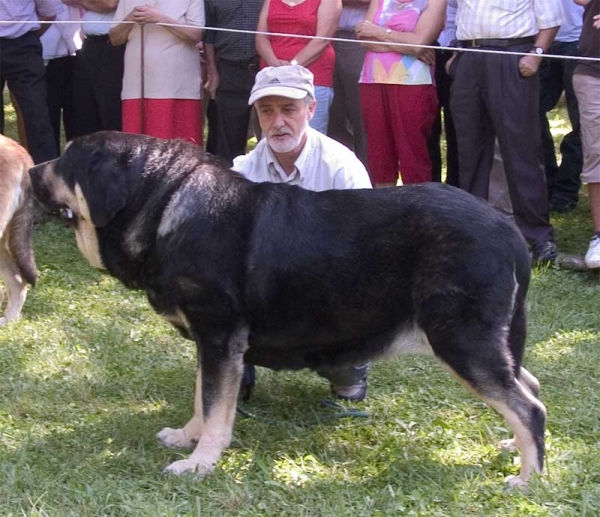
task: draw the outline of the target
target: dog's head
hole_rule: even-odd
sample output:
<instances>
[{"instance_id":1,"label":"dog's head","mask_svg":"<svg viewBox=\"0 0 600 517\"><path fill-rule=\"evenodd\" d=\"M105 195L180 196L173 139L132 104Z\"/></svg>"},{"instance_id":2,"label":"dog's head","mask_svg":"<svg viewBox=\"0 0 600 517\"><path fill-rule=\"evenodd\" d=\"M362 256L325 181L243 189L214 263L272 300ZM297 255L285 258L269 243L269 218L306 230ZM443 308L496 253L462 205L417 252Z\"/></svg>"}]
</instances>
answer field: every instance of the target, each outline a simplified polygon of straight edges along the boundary
<instances>
[{"instance_id":1,"label":"dog's head","mask_svg":"<svg viewBox=\"0 0 600 517\"><path fill-rule=\"evenodd\" d=\"M60 158L33 167L30 172L35 196L45 210L73 226L77 226L81 220L91 221L96 227L103 227L109 224L116 214L126 205L129 192L127 162L132 148L125 142L129 135L109 132L102 132L76 139L69 144Z\"/></svg>"},{"instance_id":2,"label":"dog's head","mask_svg":"<svg viewBox=\"0 0 600 517\"><path fill-rule=\"evenodd\" d=\"M75 229L79 248L93 266L102 268L96 233L97 229L106 227L125 206L130 194L130 180L128 164L133 146L129 141L133 135L111 132L101 132L76 139L69 144L60 158L38 165L30 169L30 173L34 195L44 209L49 213Z\"/></svg>"}]
</instances>

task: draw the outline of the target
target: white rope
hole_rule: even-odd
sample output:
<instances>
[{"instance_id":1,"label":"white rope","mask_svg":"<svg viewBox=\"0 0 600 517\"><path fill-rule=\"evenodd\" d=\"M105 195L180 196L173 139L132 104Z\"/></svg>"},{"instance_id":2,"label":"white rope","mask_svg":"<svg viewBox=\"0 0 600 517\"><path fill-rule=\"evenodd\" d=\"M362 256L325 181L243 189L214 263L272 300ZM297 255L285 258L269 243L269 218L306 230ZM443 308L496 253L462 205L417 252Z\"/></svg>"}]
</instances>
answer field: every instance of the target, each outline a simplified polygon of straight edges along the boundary
<instances>
[{"instance_id":1,"label":"white rope","mask_svg":"<svg viewBox=\"0 0 600 517\"><path fill-rule=\"evenodd\" d=\"M232 33L260 35L293 38L308 39L314 39L335 42L345 42L359 44L381 44L392 47L430 49L435 50L447 50L457 52L468 52L492 54L523 55L531 55L530 52L515 52L503 50L499 50L483 49L475 47L471 48L459 48L444 46L425 45L385 42L369 40L361 40L319 36L313 36L283 33L278 33L210 27L202 27L195 25L160 23L152 24L167 27L190 28ZM65 20L66 21L4 21L0 20L0 25L11 24L80 24L86 22ZM576 56L568 56L549 54L542 54L542 58L596 62L600 63L600 58ZM114 25L115 21L94 21L93 24L101 24ZM122 21L117 23L136 24L136 22L128 21Z\"/></svg>"}]
</instances>

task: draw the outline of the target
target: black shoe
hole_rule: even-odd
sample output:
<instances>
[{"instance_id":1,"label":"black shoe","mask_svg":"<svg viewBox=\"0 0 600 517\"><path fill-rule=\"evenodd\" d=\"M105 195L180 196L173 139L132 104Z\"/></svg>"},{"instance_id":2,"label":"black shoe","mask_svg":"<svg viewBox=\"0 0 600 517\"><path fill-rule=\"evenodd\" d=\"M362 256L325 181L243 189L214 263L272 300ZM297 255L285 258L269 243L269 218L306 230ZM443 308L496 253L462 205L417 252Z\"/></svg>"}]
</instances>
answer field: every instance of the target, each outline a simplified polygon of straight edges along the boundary
<instances>
[{"instance_id":1,"label":"black shoe","mask_svg":"<svg viewBox=\"0 0 600 517\"><path fill-rule=\"evenodd\" d=\"M362 401L366 398L367 392L367 382L365 378L357 385L345 387L340 387L338 386L334 388L331 384L331 390L333 395L337 398L341 400L352 402L358 402Z\"/></svg>"},{"instance_id":2,"label":"black shoe","mask_svg":"<svg viewBox=\"0 0 600 517\"><path fill-rule=\"evenodd\" d=\"M238 397L243 401L246 402L250 399L255 385L256 374L254 365L248 364L244 364L244 370L243 377L241 381L240 390Z\"/></svg>"},{"instance_id":3,"label":"black shoe","mask_svg":"<svg viewBox=\"0 0 600 517\"><path fill-rule=\"evenodd\" d=\"M557 249L556 244L552 241L545 241L543 242L536 242L531 246L532 254L532 266L534 267L547 266L552 264L556 260L557 254Z\"/></svg>"},{"instance_id":4,"label":"black shoe","mask_svg":"<svg viewBox=\"0 0 600 517\"><path fill-rule=\"evenodd\" d=\"M550 204L550 212L555 213L568 213L574 210L577 204L576 201L560 200L552 200Z\"/></svg>"}]
</instances>

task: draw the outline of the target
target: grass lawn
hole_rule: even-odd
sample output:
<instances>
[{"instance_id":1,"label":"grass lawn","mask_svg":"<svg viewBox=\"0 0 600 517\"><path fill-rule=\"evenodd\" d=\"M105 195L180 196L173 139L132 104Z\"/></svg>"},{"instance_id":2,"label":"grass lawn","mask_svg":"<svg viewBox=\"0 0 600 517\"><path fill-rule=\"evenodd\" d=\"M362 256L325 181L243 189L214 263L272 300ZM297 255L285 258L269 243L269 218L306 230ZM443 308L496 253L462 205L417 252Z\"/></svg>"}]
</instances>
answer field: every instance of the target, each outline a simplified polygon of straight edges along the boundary
<instances>
[{"instance_id":1,"label":"grass lawn","mask_svg":"<svg viewBox=\"0 0 600 517\"><path fill-rule=\"evenodd\" d=\"M199 516L442 516L447 517L600 516L600 299L600 275L555 269L535 270L529 297L530 317L526 366L542 383L542 399L548 408L547 459L545 474L533 480L527 493L505 491L503 478L520 470L515 456L496 449L500 440L510 436L503 420L471 395L429 358L403 358L373 366L368 402L357 405L369 413L369 418L337 418L318 402L328 396L328 385L311 372L281 373L260 370L255 397L244 407L256 417L237 417L233 442L210 478L199 483L190 477L175 478L161 473L166 465L188 453L159 447L153 435L164 426L178 427L186 422L192 411L195 358L194 348L152 312L141 294L125 290L118 282L90 268L78 252L71 231L51 222L36 227L34 238L40 277L38 287L31 291L20 322L0 329L0 517ZM584 253L592 230L586 194L575 212L554 218L559 248L568 253ZM564 112L559 112L552 123L557 135L565 131Z\"/></svg>"}]
</instances>

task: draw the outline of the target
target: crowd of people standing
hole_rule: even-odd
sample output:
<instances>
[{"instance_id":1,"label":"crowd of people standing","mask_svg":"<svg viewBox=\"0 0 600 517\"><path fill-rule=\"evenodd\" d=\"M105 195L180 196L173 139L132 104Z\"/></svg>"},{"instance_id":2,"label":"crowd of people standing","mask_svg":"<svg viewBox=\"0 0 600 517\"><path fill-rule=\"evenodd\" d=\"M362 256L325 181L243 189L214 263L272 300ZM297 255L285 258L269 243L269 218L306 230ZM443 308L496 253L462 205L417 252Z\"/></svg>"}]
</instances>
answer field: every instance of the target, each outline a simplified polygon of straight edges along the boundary
<instances>
[{"instance_id":1,"label":"crowd of people standing","mask_svg":"<svg viewBox=\"0 0 600 517\"><path fill-rule=\"evenodd\" d=\"M66 140L99 130L121 130L167 138L181 138L203 145L203 134L208 133L207 148L230 164L245 152L253 116L248 100L259 69L299 65L313 73L316 104L308 125L348 146L366 167L373 187L441 180L440 137L443 125L446 136L446 181L484 199L492 200L499 191L490 175L498 163L513 218L531 247L534 263L552 263L557 253L549 212L568 212L576 206L582 180L588 185L595 231L586 258L589 268L600 268L600 151L599 62L549 58L544 55L600 57L600 0L531 0L487 2L483 0L99 0L0 0L0 19L11 22L0 25L0 77L3 88L6 82L20 109L28 148L37 163L59 155L61 117ZM558 161L547 117L564 93L572 131L561 139ZM70 24L34 24L56 20ZM490 49L501 53L471 52ZM447 48L435 52L436 44Z\"/></svg>"}]
</instances>

